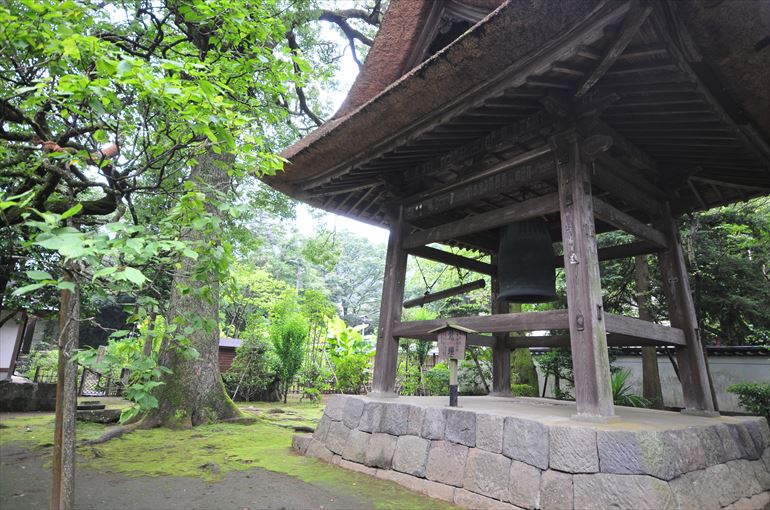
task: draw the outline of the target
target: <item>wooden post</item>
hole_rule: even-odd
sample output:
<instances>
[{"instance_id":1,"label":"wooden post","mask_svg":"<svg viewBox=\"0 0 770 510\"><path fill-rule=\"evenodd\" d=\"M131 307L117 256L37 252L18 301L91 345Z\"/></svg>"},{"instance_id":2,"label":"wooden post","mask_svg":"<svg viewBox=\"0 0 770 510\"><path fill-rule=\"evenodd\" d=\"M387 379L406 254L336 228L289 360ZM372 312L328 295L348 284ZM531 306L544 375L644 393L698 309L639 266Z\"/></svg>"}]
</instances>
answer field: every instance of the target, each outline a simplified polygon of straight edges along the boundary
<instances>
[{"instance_id":1,"label":"wooden post","mask_svg":"<svg viewBox=\"0 0 770 510\"><path fill-rule=\"evenodd\" d=\"M667 301L671 325L684 331L687 346L676 348L680 379L682 385L685 408L682 413L710 416L718 416L711 395L703 350L700 338L697 319L678 230L674 219L667 204L665 217L661 220L661 229L667 237L668 249L659 254L663 286Z\"/></svg>"},{"instance_id":2,"label":"wooden post","mask_svg":"<svg viewBox=\"0 0 770 510\"><path fill-rule=\"evenodd\" d=\"M387 250L380 314L380 319L375 358L373 384L370 396L383 398L396 397L395 388L395 381L397 368L398 340L393 334L394 324L400 321L401 317L404 293L407 259L407 254L403 247L403 241L406 233L402 215L402 211L400 207L397 213L391 216L390 232Z\"/></svg>"},{"instance_id":3,"label":"wooden post","mask_svg":"<svg viewBox=\"0 0 770 510\"><path fill-rule=\"evenodd\" d=\"M614 416L614 408L611 387L606 335L594 222L593 202L591 194L590 171L581 159L581 147L576 133L572 130L553 139L557 149L557 168L567 293L570 336L578 419L605 419Z\"/></svg>"},{"instance_id":4,"label":"wooden post","mask_svg":"<svg viewBox=\"0 0 770 510\"><path fill-rule=\"evenodd\" d=\"M494 333L495 341L492 352L492 358L493 386L490 396L503 397L511 397L511 350L507 345L506 340L510 333ZM494 275L491 279L491 314L509 313L507 302L498 299L499 289L499 281ZM497 265L498 261L496 256L492 256L492 264Z\"/></svg>"},{"instance_id":5,"label":"wooden post","mask_svg":"<svg viewBox=\"0 0 770 510\"><path fill-rule=\"evenodd\" d=\"M71 358L78 346L80 307L80 287L76 277L69 275L69 280L75 284L75 290L71 292L66 290L62 291L59 342L59 361L58 372L52 473L53 477L50 509L55 510L70 510L74 505L75 449L75 437L77 394L77 382L78 368Z\"/></svg>"},{"instance_id":6,"label":"wooden post","mask_svg":"<svg viewBox=\"0 0 770 510\"><path fill-rule=\"evenodd\" d=\"M450 377L449 386L450 407L458 407L458 360L453 358L449 360Z\"/></svg>"},{"instance_id":7,"label":"wooden post","mask_svg":"<svg viewBox=\"0 0 770 510\"><path fill-rule=\"evenodd\" d=\"M655 346L642 346L642 371L643 397L651 402L654 409L663 409L663 399ZM634 258L635 266L634 271L636 286L636 298L639 310L639 318L648 321L654 321L650 307L650 277L647 256L639 255Z\"/></svg>"}]
</instances>

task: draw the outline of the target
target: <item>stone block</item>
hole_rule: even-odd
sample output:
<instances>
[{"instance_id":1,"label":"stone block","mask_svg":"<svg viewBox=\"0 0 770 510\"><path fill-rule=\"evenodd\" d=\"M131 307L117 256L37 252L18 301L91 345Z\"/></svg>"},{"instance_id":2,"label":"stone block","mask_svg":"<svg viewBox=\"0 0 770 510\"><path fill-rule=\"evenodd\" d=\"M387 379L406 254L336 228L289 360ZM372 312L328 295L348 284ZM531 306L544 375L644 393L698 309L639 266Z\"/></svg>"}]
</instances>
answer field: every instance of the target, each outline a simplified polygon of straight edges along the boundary
<instances>
[{"instance_id":1,"label":"stone block","mask_svg":"<svg viewBox=\"0 0 770 510\"><path fill-rule=\"evenodd\" d=\"M540 507L540 499L541 471L537 468L521 462L513 460L511 464L509 482L509 495L508 500L515 505L527 509L535 509Z\"/></svg>"},{"instance_id":2,"label":"stone block","mask_svg":"<svg viewBox=\"0 0 770 510\"><path fill-rule=\"evenodd\" d=\"M678 461L671 451L666 437L663 432L643 431L606 431L598 430L597 435L597 445L601 472L616 474L648 474L666 480L670 480L681 474Z\"/></svg>"},{"instance_id":3,"label":"stone block","mask_svg":"<svg viewBox=\"0 0 770 510\"><path fill-rule=\"evenodd\" d=\"M392 469L418 477L424 477L426 472L426 467L430 441L417 436L407 435L398 437L392 463Z\"/></svg>"},{"instance_id":4,"label":"stone block","mask_svg":"<svg viewBox=\"0 0 770 510\"><path fill-rule=\"evenodd\" d=\"M445 484L461 487L462 485L469 448L465 446L444 441L433 441L430 446L427 463L426 473L426 477L431 480Z\"/></svg>"},{"instance_id":5,"label":"stone block","mask_svg":"<svg viewBox=\"0 0 770 510\"><path fill-rule=\"evenodd\" d=\"M540 489L540 499L539 503L542 510L573 510L573 488L572 475L552 470L542 471Z\"/></svg>"},{"instance_id":6,"label":"stone block","mask_svg":"<svg viewBox=\"0 0 770 510\"><path fill-rule=\"evenodd\" d=\"M749 497L764 491L757 476L755 465L757 461L751 461L743 459L741 460L731 461L725 464L732 472L735 476L736 480L736 485L735 489L737 493L733 502L743 497Z\"/></svg>"},{"instance_id":7,"label":"stone block","mask_svg":"<svg viewBox=\"0 0 770 510\"><path fill-rule=\"evenodd\" d=\"M727 427L736 443L741 454L740 458L753 460L759 458L762 452L758 452L755 445L754 440L746 426L742 423L727 423Z\"/></svg>"},{"instance_id":8,"label":"stone block","mask_svg":"<svg viewBox=\"0 0 770 510\"><path fill-rule=\"evenodd\" d=\"M339 465L340 463L343 459L342 459L341 455L334 454L332 459L331 462L331 464L335 465Z\"/></svg>"},{"instance_id":9,"label":"stone block","mask_svg":"<svg viewBox=\"0 0 770 510\"><path fill-rule=\"evenodd\" d=\"M308 456L317 458L325 462L331 462L333 458L334 454L322 443L313 439L308 446L305 455Z\"/></svg>"},{"instance_id":10,"label":"stone block","mask_svg":"<svg viewBox=\"0 0 770 510\"><path fill-rule=\"evenodd\" d=\"M380 402L366 402L362 414L358 427L359 430L372 433L380 432L381 428L380 427L384 408L384 404Z\"/></svg>"},{"instance_id":11,"label":"stone block","mask_svg":"<svg viewBox=\"0 0 770 510\"><path fill-rule=\"evenodd\" d=\"M425 408L420 406L409 406L409 411L406 434L409 435L422 436L422 431L423 423L425 416Z\"/></svg>"},{"instance_id":12,"label":"stone block","mask_svg":"<svg viewBox=\"0 0 770 510\"><path fill-rule=\"evenodd\" d=\"M384 406L380 428L380 432L398 436L406 434L407 430L408 421L410 406L403 404L385 403Z\"/></svg>"},{"instance_id":13,"label":"stone block","mask_svg":"<svg viewBox=\"0 0 770 510\"><path fill-rule=\"evenodd\" d=\"M443 440L446 426L446 413L444 408L426 407L422 427L421 436L426 439L437 440Z\"/></svg>"},{"instance_id":14,"label":"stone block","mask_svg":"<svg viewBox=\"0 0 770 510\"><path fill-rule=\"evenodd\" d=\"M764 491L770 491L770 472L762 460L757 461L751 461L753 468L761 490Z\"/></svg>"},{"instance_id":15,"label":"stone block","mask_svg":"<svg viewBox=\"0 0 770 510\"><path fill-rule=\"evenodd\" d=\"M708 466L702 436L703 428L687 427L689 428L666 431L665 435L670 455L672 454L678 465L678 470L683 473L704 469Z\"/></svg>"},{"instance_id":16,"label":"stone block","mask_svg":"<svg viewBox=\"0 0 770 510\"><path fill-rule=\"evenodd\" d=\"M325 443L329 428L332 422L328 417L324 414L319 421L317 425L313 434L313 438L317 441Z\"/></svg>"},{"instance_id":17,"label":"stone block","mask_svg":"<svg viewBox=\"0 0 770 510\"><path fill-rule=\"evenodd\" d=\"M700 494L700 501L705 502L714 501L718 503L719 507L727 506L746 495L741 493L741 487L743 483L738 477L742 474L740 469L734 469L728 465L741 461L732 461L727 464L721 464L709 467L692 475L699 477L697 487ZM689 474L686 478L690 478Z\"/></svg>"},{"instance_id":18,"label":"stone block","mask_svg":"<svg viewBox=\"0 0 770 510\"><path fill-rule=\"evenodd\" d=\"M573 475L574 507L582 509L587 508L611 508L645 510L675 510L677 506L671 490L666 482L650 476L640 475L622 475L598 473L596 474L581 474Z\"/></svg>"},{"instance_id":19,"label":"stone block","mask_svg":"<svg viewBox=\"0 0 770 510\"><path fill-rule=\"evenodd\" d=\"M454 490L454 504L460 507L475 510L521 510L517 507L501 501L483 496L469 491L467 490L458 488Z\"/></svg>"},{"instance_id":20,"label":"stone block","mask_svg":"<svg viewBox=\"0 0 770 510\"><path fill-rule=\"evenodd\" d=\"M357 428L361 418L365 404L364 400L358 397L347 397L343 409L343 422L348 428L353 429Z\"/></svg>"},{"instance_id":21,"label":"stone block","mask_svg":"<svg viewBox=\"0 0 770 510\"><path fill-rule=\"evenodd\" d=\"M503 416L483 414L476 415L476 447L495 453L502 453L502 449L504 420Z\"/></svg>"},{"instance_id":22,"label":"stone block","mask_svg":"<svg viewBox=\"0 0 770 510\"><path fill-rule=\"evenodd\" d=\"M466 411L454 409L448 409L446 412L446 420L445 439L452 442L465 445L470 447L474 447L476 443L476 413L470 411Z\"/></svg>"},{"instance_id":23,"label":"stone block","mask_svg":"<svg viewBox=\"0 0 770 510\"><path fill-rule=\"evenodd\" d=\"M703 470L685 474L670 481L669 484L679 509L680 510L719 510L721 506L717 497L713 497L708 487L703 486L705 479Z\"/></svg>"},{"instance_id":24,"label":"stone block","mask_svg":"<svg viewBox=\"0 0 770 510\"><path fill-rule=\"evenodd\" d=\"M366 454L365 463L371 467L377 467L385 469L390 469L397 439L392 435L381 433L374 433L371 436Z\"/></svg>"},{"instance_id":25,"label":"stone block","mask_svg":"<svg viewBox=\"0 0 770 510\"><path fill-rule=\"evenodd\" d=\"M344 416L344 407L349 397L342 395L327 395L323 398L326 402L326 406L324 410L324 414L334 421L342 421Z\"/></svg>"},{"instance_id":26,"label":"stone block","mask_svg":"<svg viewBox=\"0 0 770 510\"><path fill-rule=\"evenodd\" d=\"M506 501L509 495L508 488L511 460L501 454L497 454L478 449L472 447L469 451L464 474L463 487L468 490L496 499Z\"/></svg>"},{"instance_id":27,"label":"stone block","mask_svg":"<svg viewBox=\"0 0 770 510\"><path fill-rule=\"evenodd\" d=\"M363 464L366 459L366 454L371 436L372 435L354 428L350 433L342 453L342 457L347 460Z\"/></svg>"},{"instance_id":28,"label":"stone block","mask_svg":"<svg viewBox=\"0 0 770 510\"><path fill-rule=\"evenodd\" d=\"M742 451L730 427L725 424L719 424L713 427L719 436L722 446L723 458L722 463L732 460L736 460L742 458Z\"/></svg>"},{"instance_id":29,"label":"stone block","mask_svg":"<svg viewBox=\"0 0 770 510\"><path fill-rule=\"evenodd\" d=\"M521 461L543 470L548 468L549 460L549 432L547 426L539 422L512 417L506 417L504 425L503 448L503 454L511 459Z\"/></svg>"},{"instance_id":30,"label":"stone block","mask_svg":"<svg viewBox=\"0 0 770 510\"><path fill-rule=\"evenodd\" d=\"M748 418L744 423L744 426L748 432L754 443L754 449L757 454L757 457L761 457L764 449L770 446L770 433L766 419L759 417Z\"/></svg>"},{"instance_id":31,"label":"stone block","mask_svg":"<svg viewBox=\"0 0 770 510\"><path fill-rule=\"evenodd\" d=\"M443 500L449 502L453 502L454 496L454 488L446 485L434 482L396 471L388 470L377 470L377 477L383 479L395 482L408 489L425 495L434 498Z\"/></svg>"},{"instance_id":32,"label":"stone block","mask_svg":"<svg viewBox=\"0 0 770 510\"><path fill-rule=\"evenodd\" d=\"M328 449L338 455L342 454L349 436L350 430L343 422L333 421L329 428L325 443Z\"/></svg>"},{"instance_id":33,"label":"stone block","mask_svg":"<svg viewBox=\"0 0 770 510\"><path fill-rule=\"evenodd\" d=\"M766 468L770 473L770 447L769 447L765 449L763 454L761 458L762 461L766 467Z\"/></svg>"},{"instance_id":34,"label":"stone block","mask_svg":"<svg viewBox=\"0 0 770 510\"><path fill-rule=\"evenodd\" d=\"M705 461L706 467L726 462L733 459L726 458L726 452L718 431L718 428L714 426L708 426L700 428L698 435L699 435L705 457Z\"/></svg>"},{"instance_id":35,"label":"stone block","mask_svg":"<svg viewBox=\"0 0 770 510\"><path fill-rule=\"evenodd\" d=\"M552 426L550 430L549 445L549 468L572 473L594 473L599 471L599 462L597 450L596 433L594 429L586 427Z\"/></svg>"},{"instance_id":36,"label":"stone block","mask_svg":"<svg viewBox=\"0 0 770 510\"><path fill-rule=\"evenodd\" d=\"M764 492L749 498L743 498L737 501L732 506L731 510L766 510L770 509L770 492Z\"/></svg>"},{"instance_id":37,"label":"stone block","mask_svg":"<svg viewBox=\"0 0 770 510\"><path fill-rule=\"evenodd\" d=\"M292 449L298 453L305 454L310 443L313 439L311 435L303 434L296 434L292 436Z\"/></svg>"},{"instance_id":38,"label":"stone block","mask_svg":"<svg viewBox=\"0 0 770 510\"><path fill-rule=\"evenodd\" d=\"M362 464L356 462L352 462L343 458L339 463L339 466L346 469L364 474L371 476L375 476L377 471L376 468L369 467Z\"/></svg>"}]
</instances>

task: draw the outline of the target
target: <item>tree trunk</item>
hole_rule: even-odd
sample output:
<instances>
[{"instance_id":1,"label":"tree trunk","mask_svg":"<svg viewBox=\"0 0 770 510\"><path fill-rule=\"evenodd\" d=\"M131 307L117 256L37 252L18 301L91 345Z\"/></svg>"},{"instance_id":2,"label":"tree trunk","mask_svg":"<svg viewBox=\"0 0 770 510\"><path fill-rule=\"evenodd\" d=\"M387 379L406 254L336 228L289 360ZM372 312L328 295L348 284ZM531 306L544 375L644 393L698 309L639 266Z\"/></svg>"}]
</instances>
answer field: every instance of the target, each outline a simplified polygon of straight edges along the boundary
<instances>
[{"instance_id":1,"label":"tree trunk","mask_svg":"<svg viewBox=\"0 0 770 510\"><path fill-rule=\"evenodd\" d=\"M68 510L74 507L75 449L76 432L77 382L78 368L71 358L78 346L80 309L80 288L76 277L70 279L75 285L75 292L63 291L62 295L60 315L59 356L56 399L56 407L52 472L53 478L50 509L55 510Z\"/></svg>"},{"instance_id":2,"label":"tree trunk","mask_svg":"<svg viewBox=\"0 0 770 510\"><path fill-rule=\"evenodd\" d=\"M172 370L172 374L165 374L162 379L164 385L157 387L156 396L160 405L145 417L145 425L150 426L186 427L239 417L241 413L226 393L219 371L218 362L219 332L219 279L215 272L202 269L200 265L205 262L205 256L195 260L184 256L174 277L168 321L169 325L177 324L176 332L165 337L159 355L159 364ZM206 194L206 210L208 214L218 215L215 193L227 193L230 179L223 167L233 162L233 155L219 155L209 150L198 158L198 163L193 167L190 178L200 191ZM196 229L185 228L181 233L182 240L193 245L203 246L207 243L220 244L220 240L210 232L204 233ZM187 359L175 344L175 339L184 334L200 355L195 359Z\"/></svg>"},{"instance_id":3,"label":"tree trunk","mask_svg":"<svg viewBox=\"0 0 770 510\"><path fill-rule=\"evenodd\" d=\"M663 409L663 399L656 350L654 346L642 347L642 367L643 397L651 402L652 408ZM639 318L648 321L654 321L650 307L650 275L646 255L635 256L635 264L634 271L637 293L636 297L639 310Z\"/></svg>"}]
</instances>

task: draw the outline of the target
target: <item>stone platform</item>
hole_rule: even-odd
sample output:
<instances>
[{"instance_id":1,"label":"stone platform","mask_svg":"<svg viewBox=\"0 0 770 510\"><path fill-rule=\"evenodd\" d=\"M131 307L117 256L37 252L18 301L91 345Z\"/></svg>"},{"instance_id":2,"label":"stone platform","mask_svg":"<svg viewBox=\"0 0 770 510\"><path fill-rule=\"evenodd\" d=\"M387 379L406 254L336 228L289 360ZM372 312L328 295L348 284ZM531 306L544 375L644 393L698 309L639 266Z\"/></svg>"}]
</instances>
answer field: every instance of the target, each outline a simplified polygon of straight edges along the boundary
<instances>
[{"instance_id":1,"label":"stone platform","mask_svg":"<svg viewBox=\"0 0 770 510\"><path fill-rule=\"evenodd\" d=\"M764 418L740 417L707 418L662 411L616 407L620 420L607 423L587 423L569 419L575 412L574 403L532 398L460 397L460 408L446 408L447 397L406 397L383 399L341 395L331 397L314 435L294 437L293 447L301 453L354 470L393 481L418 492L468 508L581 509L595 508L674 509L770 508L770 429Z\"/></svg>"}]
</instances>

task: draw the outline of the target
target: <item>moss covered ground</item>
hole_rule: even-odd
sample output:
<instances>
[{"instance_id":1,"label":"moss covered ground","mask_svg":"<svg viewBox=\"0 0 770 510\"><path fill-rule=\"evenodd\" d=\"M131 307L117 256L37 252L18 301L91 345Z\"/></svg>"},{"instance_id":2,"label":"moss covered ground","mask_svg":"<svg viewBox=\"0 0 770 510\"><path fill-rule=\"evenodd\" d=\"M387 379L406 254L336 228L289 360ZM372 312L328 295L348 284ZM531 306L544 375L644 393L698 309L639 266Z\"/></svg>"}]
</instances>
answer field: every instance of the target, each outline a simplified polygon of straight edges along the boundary
<instances>
[{"instance_id":1,"label":"moss covered ground","mask_svg":"<svg viewBox=\"0 0 770 510\"><path fill-rule=\"evenodd\" d=\"M97 446L78 446L78 465L85 468L131 476L174 476L197 477L205 481L217 481L230 471L260 468L289 475L304 482L368 499L378 508L389 509L414 508L450 508L450 506L412 493L392 483L356 473L296 454L290 449L293 426L302 425L314 426L324 407L315 404L295 403L285 404L248 403L239 407L258 418L251 424L226 423L206 425L184 430L155 429L139 430ZM53 414L49 413L0 414L0 445L12 442L23 444L27 448L44 452L49 456L53 433ZM77 433L79 440L99 437L106 429L102 424L78 423Z\"/></svg>"}]
</instances>

